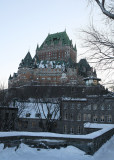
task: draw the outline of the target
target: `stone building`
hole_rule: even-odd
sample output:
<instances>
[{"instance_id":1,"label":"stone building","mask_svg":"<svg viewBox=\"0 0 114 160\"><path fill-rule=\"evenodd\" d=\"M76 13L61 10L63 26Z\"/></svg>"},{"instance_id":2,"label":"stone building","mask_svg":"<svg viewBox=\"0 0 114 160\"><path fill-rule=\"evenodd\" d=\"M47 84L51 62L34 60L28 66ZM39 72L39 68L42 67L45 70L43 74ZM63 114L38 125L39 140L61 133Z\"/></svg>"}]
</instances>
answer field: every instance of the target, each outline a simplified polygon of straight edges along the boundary
<instances>
[{"instance_id":1,"label":"stone building","mask_svg":"<svg viewBox=\"0 0 114 160\"><path fill-rule=\"evenodd\" d=\"M18 112L18 108L12 107L8 107L6 106L2 107L4 106L1 107L0 105L0 131L4 131L15 130L16 127L17 117Z\"/></svg>"},{"instance_id":2,"label":"stone building","mask_svg":"<svg viewBox=\"0 0 114 160\"><path fill-rule=\"evenodd\" d=\"M84 134L84 123L88 122L93 123L110 124L114 124L114 96L110 96L104 95L106 96L93 95L89 95L84 98L63 98L62 103L62 109L61 111L63 127L62 125L63 132L61 133L74 134Z\"/></svg>"},{"instance_id":3,"label":"stone building","mask_svg":"<svg viewBox=\"0 0 114 160\"><path fill-rule=\"evenodd\" d=\"M53 34L48 34L47 38L45 40L39 48L37 45L36 54L38 56L39 60L45 60L54 61L52 60L56 61L61 60L68 61L70 57L72 60L72 61L76 63L77 61L77 52L76 45L74 46L73 47L72 40L71 41L66 33L66 31L63 32L61 32Z\"/></svg>"},{"instance_id":4,"label":"stone building","mask_svg":"<svg viewBox=\"0 0 114 160\"><path fill-rule=\"evenodd\" d=\"M108 95L101 95L103 96L95 95L88 95L83 98L79 98L65 97L58 101L57 99L48 99L48 103L43 100L43 101L39 103L33 102L28 102L24 104L26 106L19 117L18 125L18 130L25 131L36 131L38 132L47 131L66 134L85 134L84 124L88 122L92 123L105 124L114 124L114 96ZM23 105L22 102L21 105ZM94 127L93 130L95 130ZM50 112L49 110L50 107Z\"/></svg>"},{"instance_id":5,"label":"stone building","mask_svg":"<svg viewBox=\"0 0 114 160\"><path fill-rule=\"evenodd\" d=\"M19 108L18 113L19 118L16 127L17 130L24 131L49 131L58 133L75 134L85 134L84 123L88 122L93 123L101 123L114 124L114 96L108 96L106 91L103 86L99 84L100 79L97 76L96 72L89 64L86 59L81 59L77 64L77 51L76 46L77 45L73 46L72 42L67 35L66 32L62 32L53 34L49 34L40 47L37 45L36 52L34 58L32 58L30 52L28 52L24 59L23 58L19 65L18 72L12 76L10 75L8 83L9 91L11 94L10 90L16 91L20 93L18 94L15 92L14 95L16 98L20 99L19 94L23 92L24 96L28 94L25 99L29 98L31 97L35 99L35 102L25 102L17 103L17 107ZM38 101L44 98L44 97L48 100L50 99L52 101L44 101L40 102ZM20 108L22 113L20 117L19 112ZM52 114L57 112L54 117ZM58 115L58 117L55 116Z\"/></svg>"},{"instance_id":6,"label":"stone building","mask_svg":"<svg viewBox=\"0 0 114 160\"><path fill-rule=\"evenodd\" d=\"M69 85L83 83L83 77L93 76L93 74L96 78L96 73L90 66L86 60L87 59L81 59L79 63L77 63L77 53L76 44L74 47L71 41L66 32L62 32L53 34L49 34L45 40L39 48L37 45L36 53L33 59L29 51L23 60L21 62L18 69L18 71L16 74L15 72L13 76L10 75L8 82L8 86L9 88L18 87L25 85L29 85L34 82L38 85L54 85L65 84Z\"/></svg>"}]
</instances>

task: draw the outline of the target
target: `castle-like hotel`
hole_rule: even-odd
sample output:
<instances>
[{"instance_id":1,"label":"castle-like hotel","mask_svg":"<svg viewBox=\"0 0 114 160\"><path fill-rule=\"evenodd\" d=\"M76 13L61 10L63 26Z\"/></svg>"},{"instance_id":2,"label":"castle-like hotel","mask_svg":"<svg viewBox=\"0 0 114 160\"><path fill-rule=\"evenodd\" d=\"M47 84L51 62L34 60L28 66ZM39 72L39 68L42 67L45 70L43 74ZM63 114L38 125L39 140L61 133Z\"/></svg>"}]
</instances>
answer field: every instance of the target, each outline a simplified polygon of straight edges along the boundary
<instances>
[{"instance_id":1,"label":"castle-like hotel","mask_svg":"<svg viewBox=\"0 0 114 160\"><path fill-rule=\"evenodd\" d=\"M0 126L0 130L8 130L31 131L35 131L39 132L46 131L59 133L72 134L85 134L84 124L88 122L91 123L99 123L114 124L114 96L109 92L101 85L99 83L100 79L97 77L96 72L88 63L86 59L81 59L77 64L77 51L76 46L77 45L73 46L72 42L67 35L66 31L62 32L53 34L49 34L40 47L37 45L35 56L32 58L29 51L19 65L18 72L12 76L10 75L8 83L9 87L8 92L10 97L12 97L13 102L11 103L11 107L14 106L14 109L10 108L1 108L0 114L3 117ZM15 121L16 116L19 118ZM8 125L11 123L13 126ZM10 117L12 120L11 122Z\"/></svg>"},{"instance_id":2,"label":"castle-like hotel","mask_svg":"<svg viewBox=\"0 0 114 160\"><path fill-rule=\"evenodd\" d=\"M19 65L17 73L14 73L14 75L9 77L8 86L10 88L16 87L33 84L42 85L58 85L65 84L69 85L76 84L82 84L84 83L83 78L90 77L95 77L91 79L96 85L100 79L96 79L96 71L93 71L93 68L91 67L90 66L86 60L87 59L81 59L79 63L77 63L77 53L76 44L74 47L73 45L66 32L67 31L61 32L53 34L49 34L40 47L37 44L36 53L33 59L29 51L23 60L21 62ZM86 78L86 81L88 84L87 80Z\"/></svg>"}]
</instances>

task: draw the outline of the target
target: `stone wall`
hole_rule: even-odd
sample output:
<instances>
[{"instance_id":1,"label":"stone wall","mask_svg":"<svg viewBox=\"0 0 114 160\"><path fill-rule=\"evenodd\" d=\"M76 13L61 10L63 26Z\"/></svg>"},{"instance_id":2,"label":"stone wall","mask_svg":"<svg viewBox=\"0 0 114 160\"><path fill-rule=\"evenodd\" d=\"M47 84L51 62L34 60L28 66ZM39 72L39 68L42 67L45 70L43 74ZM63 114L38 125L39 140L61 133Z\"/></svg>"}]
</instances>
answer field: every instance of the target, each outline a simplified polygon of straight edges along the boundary
<instances>
[{"instance_id":1,"label":"stone wall","mask_svg":"<svg viewBox=\"0 0 114 160\"><path fill-rule=\"evenodd\" d=\"M29 147L37 148L39 150L41 148L49 149L50 148L56 148L65 147L71 145L72 145L84 151L88 154L92 155L108 140L114 135L114 129L112 129L97 137L92 139L90 137L89 139L77 138L54 137L43 136L18 136L0 137L0 143L2 143L4 144L4 148L7 147L16 147L17 150L19 146L22 143L29 145ZM21 135L21 133L19 134Z\"/></svg>"}]
</instances>

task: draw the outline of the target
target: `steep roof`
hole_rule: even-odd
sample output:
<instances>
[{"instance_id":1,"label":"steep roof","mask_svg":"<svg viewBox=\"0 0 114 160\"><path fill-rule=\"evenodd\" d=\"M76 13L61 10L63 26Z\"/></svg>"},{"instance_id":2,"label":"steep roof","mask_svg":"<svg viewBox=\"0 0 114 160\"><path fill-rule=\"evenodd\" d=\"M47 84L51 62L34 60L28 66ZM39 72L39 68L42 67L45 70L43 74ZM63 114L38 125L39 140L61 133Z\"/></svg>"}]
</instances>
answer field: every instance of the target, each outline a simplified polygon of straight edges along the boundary
<instances>
[{"instance_id":1,"label":"steep roof","mask_svg":"<svg viewBox=\"0 0 114 160\"><path fill-rule=\"evenodd\" d=\"M78 64L78 66L79 68L84 67L85 67L89 70L92 68L90 66L86 59L81 59Z\"/></svg>"},{"instance_id":2,"label":"steep roof","mask_svg":"<svg viewBox=\"0 0 114 160\"><path fill-rule=\"evenodd\" d=\"M66 45L71 46L72 44L72 40L70 40L66 32L66 31L62 32L52 34L48 34L47 38L45 40L42 44L39 49L42 49L44 45L50 46L51 44L58 45L61 41L62 45Z\"/></svg>"},{"instance_id":3,"label":"steep roof","mask_svg":"<svg viewBox=\"0 0 114 160\"><path fill-rule=\"evenodd\" d=\"M89 64L86 59L81 59L78 64L78 74L84 76L85 77L89 76L87 75L89 70L90 72L91 70L91 68Z\"/></svg>"},{"instance_id":4,"label":"steep roof","mask_svg":"<svg viewBox=\"0 0 114 160\"><path fill-rule=\"evenodd\" d=\"M22 59L21 63L20 63L19 67L32 67L33 62L30 52L28 52L25 57L26 58Z\"/></svg>"}]
</instances>

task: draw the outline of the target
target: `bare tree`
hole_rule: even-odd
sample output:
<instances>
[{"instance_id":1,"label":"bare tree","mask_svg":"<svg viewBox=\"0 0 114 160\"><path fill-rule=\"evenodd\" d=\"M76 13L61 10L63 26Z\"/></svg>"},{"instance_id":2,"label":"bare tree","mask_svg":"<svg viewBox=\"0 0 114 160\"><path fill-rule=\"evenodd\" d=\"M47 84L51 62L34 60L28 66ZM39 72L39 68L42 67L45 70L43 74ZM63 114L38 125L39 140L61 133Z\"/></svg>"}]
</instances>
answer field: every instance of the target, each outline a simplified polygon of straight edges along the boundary
<instances>
[{"instance_id":1,"label":"bare tree","mask_svg":"<svg viewBox=\"0 0 114 160\"><path fill-rule=\"evenodd\" d=\"M103 33L102 32L97 30L93 25L90 25L87 30L82 30L82 31L84 34L84 47L86 47L88 52L89 52L89 58L87 59L91 60L91 63L97 63L97 67L100 67L100 69L108 69L106 70L110 69L114 69L114 40L112 39L111 39L110 35Z\"/></svg>"},{"instance_id":2,"label":"bare tree","mask_svg":"<svg viewBox=\"0 0 114 160\"><path fill-rule=\"evenodd\" d=\"M83 45L86 49L86 51L84 54L84 56L86 56L89 62L94 64L94 66L98 69L106 72L107 73L105 79L109 79L109 76L112 80L113 82L114 76L114 38L114 1L110 0L109 1L101 0L88 0L88 2L94 5L94 3L96 3L98 7L99 6L103 13L104 14L107 16L108 20L109 20L107 24L104 24L104 28L100 29L96 27L95 22L93 26L94 19L93 21L88 28L84 29L82 29L83 38L82 39L84 40ZM106 27L107 29L107 30L105 29ZM111 83L113 83L112 81Z\"/></svg>"},{"instance_id":3,"label":"bare tree","mask_svg":"<svg viewBox=\"0 0 114 160\"><path fill-rule=\"evenodd\" d=\"M35 105L37 109L37 113L39 117L40 121L39 125L41 129L42 128L43 131L50 131L51 133L52 129L54 129L56 127L57 123L57 121L60 117L60 105L61 101L60 100L48 99L40 99L36 101L36 105Z\"/></svg>"},{"instance_id":4,"label":"bare tree","mask_svg":"<svg viewBox=\"0 0 114 160\"><path fill-rule=\"evenodd\" d=\"M10 94L9 96L8 94L8 90L4 88L4 84L1 84L0 87L0 130L4 131L13 130L14 130L15 126L15 123L17 119L16 115L17 117L17 109L12 109L12 106L10 106L11 100Z\"/></svg>"},{"instance_id":5,"label":"bare tree","mask_svg":"<svg viewBox=\"0 0 114 160\"><path fill-rule=\"evenodd\" d=\"M88 3L92 3L96 2L99 7L104 15L105 15L111 19L113 19L114 21L114 1L112 0L107 0L109 1L103 0L87 0L90 2Z\"/></svg>"}]
</instances>

